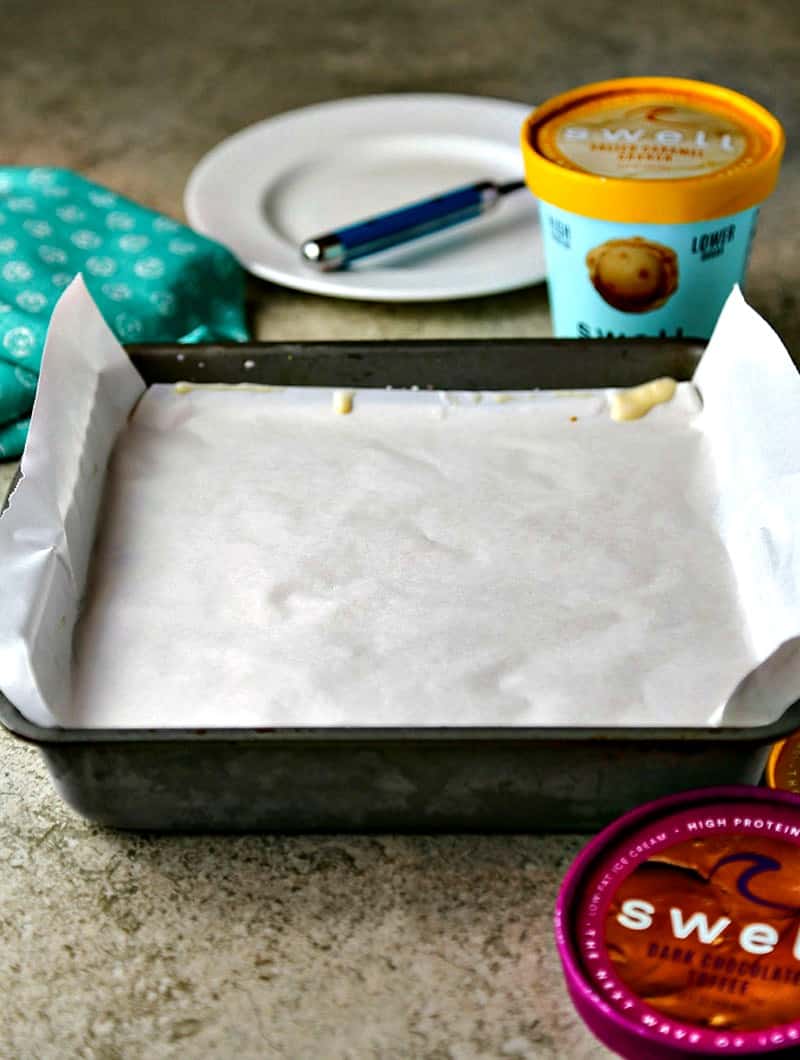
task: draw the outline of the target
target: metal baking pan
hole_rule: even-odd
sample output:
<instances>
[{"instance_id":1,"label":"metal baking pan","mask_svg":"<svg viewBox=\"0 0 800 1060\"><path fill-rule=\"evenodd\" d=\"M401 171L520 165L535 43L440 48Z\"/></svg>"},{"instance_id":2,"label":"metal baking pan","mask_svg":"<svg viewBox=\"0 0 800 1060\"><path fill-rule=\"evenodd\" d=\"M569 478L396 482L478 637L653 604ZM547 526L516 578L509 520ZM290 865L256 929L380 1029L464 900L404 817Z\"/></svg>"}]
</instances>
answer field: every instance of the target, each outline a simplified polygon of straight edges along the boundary
<instances>
[{"instance_id":1,"label":"metal baking pan","mask_svg":"<svg viewBox=\"0 0 800 1060\"><path fill-rule=\"evenodd\" d=\"M0 719L9 731L40 748L59 793L74 809L94 822L118 828L163 831L299 831L516 832L593 830L638 803L671 792L707 785L759 781L771 743L800 727L800 700L774 725L746 729L590 728L412 729L63 730L36 727L0 695ZM510 390L540 388L574 389L634 385L661 375L689 379L704 348L702 341L633 340L557 340L273 343L227 346L140 345L128 348L131 358L148 383L180 381L299 385Z\"/></svg>"}]
</instances>

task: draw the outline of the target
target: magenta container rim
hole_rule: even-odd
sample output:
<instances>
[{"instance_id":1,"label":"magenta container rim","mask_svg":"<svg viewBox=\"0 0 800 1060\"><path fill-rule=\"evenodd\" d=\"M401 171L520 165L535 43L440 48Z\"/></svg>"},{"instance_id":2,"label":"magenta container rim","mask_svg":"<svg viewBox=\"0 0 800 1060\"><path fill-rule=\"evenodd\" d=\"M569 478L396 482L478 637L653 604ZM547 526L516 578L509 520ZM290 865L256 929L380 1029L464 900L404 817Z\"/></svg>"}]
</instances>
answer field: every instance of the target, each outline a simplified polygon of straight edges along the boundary
<instances>
[{"instance_id":1,"label":"magenta container rim","mask_svg":"<svg viewBox=\"0 0 800 1060\"><path fill-rule=\"evenodd\" d=\"M579 853L566 873L557 896L554 921L556 942L570 997L585 1023L600 1040L626 1058L646 1057L650 1060L670 1060L685 1056L705 1057L730 1055L749 1056L798 1050L797 1041L732 1049L667 1041L650 1029L629 1019L621 1012L609 1005L595 989L584 970L573 935L573 917L577 910L575 900L581 887L606 850L627 832L677 810L735 800L778 805L800 810L800 796L785 791L744 785L732 785L691 790L652 801L629 811L598 833ZM630 1052L637 1045L643 1052Z\"/></svg>"}]
</instances>

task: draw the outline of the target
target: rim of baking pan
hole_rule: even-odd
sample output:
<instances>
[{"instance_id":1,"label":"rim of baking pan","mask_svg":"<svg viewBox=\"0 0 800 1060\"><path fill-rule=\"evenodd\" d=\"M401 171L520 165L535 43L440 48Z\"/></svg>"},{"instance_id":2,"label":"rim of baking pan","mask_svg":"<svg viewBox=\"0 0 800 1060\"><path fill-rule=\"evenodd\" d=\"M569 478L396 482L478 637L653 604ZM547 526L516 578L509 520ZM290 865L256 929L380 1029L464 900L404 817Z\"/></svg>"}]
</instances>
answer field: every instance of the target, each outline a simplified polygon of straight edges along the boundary
<instances>
[{"instance_id":1,"label":"rim of baking pan","mask_svg":"<svg viewBox=\"0 0 800 1060\"><path fill-rule=\"evenodd\" d=\"M654 743L659 745L733 743L756 747L774 743L800 727L800 698L787 708L779 719L767 725L751 727L690 728L618 727L354 727L306 728L292 727L152 729L73 729L40 726L28 721L0 691L0 724L14 735L36 744L174 742L183 740L217 742L259 741L264 742L406 743L411 742L440 743L554 743Z\"/></svg>"},{"instance_id":2,"label":"rim of baking pan","mask_svg":"<svg viewBox=\"0 0 800 1060\"><path fill-rule=\"evenodd\" d=\"M167 343L128 344L125 348L146 383L238 383L320 387L409 388L452 391L478 389L487 391L614 388L635 385L658 375L670 375L681 381L690 380L707 344L706 339L680 336L672 338L637 337L631 338L559 339L550 338L341 340L285 341L193 344ZM520 383L521 374L531 381ZM344 365L348 377L340 375Z\"/></svg>"}]
</instances>

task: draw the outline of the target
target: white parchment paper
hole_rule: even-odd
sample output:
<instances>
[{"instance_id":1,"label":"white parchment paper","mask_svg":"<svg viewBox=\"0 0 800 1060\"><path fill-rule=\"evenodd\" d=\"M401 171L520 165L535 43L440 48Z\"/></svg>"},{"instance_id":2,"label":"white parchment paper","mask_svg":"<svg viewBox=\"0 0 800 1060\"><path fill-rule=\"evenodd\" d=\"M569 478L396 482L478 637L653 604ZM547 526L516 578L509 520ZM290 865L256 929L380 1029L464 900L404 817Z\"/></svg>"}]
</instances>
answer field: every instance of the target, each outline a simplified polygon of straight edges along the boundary
<instances>
[{"instance_id":1,"label":"white parchment paper","mask_svg":"<svg viewBox=\"0 0 800 1060\"><path fill-rule=\"evenodd\" d=\"M33 722L81 727L688 725L755 725L776 719L800 693L800 585L797 553L800 379L776 335L734 292L692 383L637 422L614 424L608 414L609 393L490 395L357 391L350 416L333 412L330 390L151 387L125 422L144 387L78 282L66 292L53 320L22 481L0 523L0 688ZM70 649L94 528L102 471L117 433L75 648L70 684Z\"/></svg>"},{"instance_id":2,"label":"white parchment paper","mask_svg":"<svg viewBox=\"0 0 800 1060\"><path fill-rule=\"evenodd\" d=\"M22 476L0 521L0 689L27 718L40 725L53 725L69 715L71 642L86 577L109 452L145 386L100 314L79 276L62 295L53 313L47 337L29 435L19 468Z\"/></svg>"}]
</instances>

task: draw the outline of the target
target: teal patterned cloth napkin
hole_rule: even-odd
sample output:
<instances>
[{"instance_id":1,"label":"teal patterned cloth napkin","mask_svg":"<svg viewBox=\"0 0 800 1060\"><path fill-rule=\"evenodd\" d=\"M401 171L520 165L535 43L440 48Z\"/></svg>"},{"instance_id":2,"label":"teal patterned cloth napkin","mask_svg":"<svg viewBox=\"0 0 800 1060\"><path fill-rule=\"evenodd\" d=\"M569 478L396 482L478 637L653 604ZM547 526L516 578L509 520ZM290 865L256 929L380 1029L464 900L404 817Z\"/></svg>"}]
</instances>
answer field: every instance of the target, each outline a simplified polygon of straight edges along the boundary
<instances>
[{"instance_id":1,"label":"teal patterned cloth napkin","mask_svg":"<svg viewBox=\"0 0 800 1060\"><path fill-rule=\"evenodd\" d=\"M244 315L244 273L233 256L223 247L172 220L64 169L0 167L0 460L18 456L23 448L50 314L62 290L79 271L110 327L122 342L157 341L197 342L222 340L245 341L248 337Z\"/></svg>"}]
</instances>

